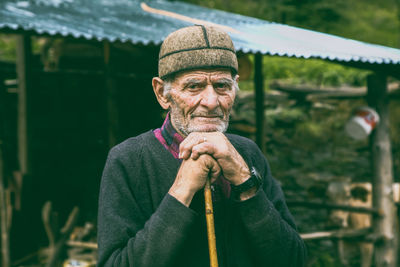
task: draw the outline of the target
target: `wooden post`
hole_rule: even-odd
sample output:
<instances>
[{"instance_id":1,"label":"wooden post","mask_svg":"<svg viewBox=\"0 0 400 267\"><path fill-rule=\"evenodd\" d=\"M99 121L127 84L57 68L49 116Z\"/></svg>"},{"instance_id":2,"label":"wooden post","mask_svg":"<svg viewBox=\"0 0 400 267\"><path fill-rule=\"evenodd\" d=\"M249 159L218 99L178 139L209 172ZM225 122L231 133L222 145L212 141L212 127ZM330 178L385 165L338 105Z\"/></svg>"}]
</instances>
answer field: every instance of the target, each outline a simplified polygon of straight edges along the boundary
<instances>
[{"instance_id":1,"label":"wooden post","mask_svg":"<svg viewBox=\"0 0 400 267\"><path fill-rule=\"evenodd\" d=\"M264 80L262 68L262 61L263 57L261 53L257 53L254 57L255 72L254 75L255 94L255 98L256 110L255 108L256 116L256 126L257 130L256 135L256 142L263 153L265 153L265 135L264 128L265 124L264 105L264 99L265 95L264 90Z\"/></svg>"},{"instance_id":2,"label":"wooden post","mask_svg":"<svg viewBox=\"0 0 400 267\"><path fill-rule=\"evenodd\" d=\"M372 165L373 169L373 203L374 207L382 212L384 216L380 217L375 217L373 223L374 233L378 236L382 237L379 242L375 242L375 266L379 267L384 266L396 267L397 249L397 235L395 227L396 215L392 189L393 180L393 170L390 138L389 133L389 119L388 100L387 77L382 74L376 73L368 76L368 94L367 99L370 106L376 110L380 117L380 121L372 135L370 141Z\"/></svg>"},{"instance_id":3,"label":"wooden post","mask_svg":"<svg viewBox=\"0 0 400 267\"><path fill-rule=\"evenodd\" d=\"M3 162L2 145L2 141L0 138L0 216L1 238L1 249L2 267L10 267L10 259L9 240L8 209L6 202L6 195L4 185L4 179Z\"/></svg>"},{"instance_id":4,"label":"wooden post","mask_svg":"<svg viewBox=\"0 0 400 267\"><path fill-rule=\"evenodd\" d=\"M9 215L10 209L10 205L7 205L7 195L5 185L4 159L3 152L3 141L6 125L5 126L6 110L5 106L6 96L6 89L4 86L4 79L0 74L0 225L1 241L0 245L1 249L1 266L8 267L10 266L10 253L9 232L10 222L11 216Z\"/></svg>"},{"instance_id":5,"label":"wooden post","mask_svg":"<svg viewBox=\"0 0 400 267\"><path fill-rule=\"evenodd\" d=\"M24 35L17 35L17 47L16 67L18 82L18 145L18 157L20 170L23 176L29 173L31 168L30 164L29 145L29 131L28 127L29 105L29 98L31 82L30 83L31 75L31 58L32 60L31 51L31 40L30 36Z\"/></svg>"},{"instance_id":6,"label":"wooden post","mask_svg":"<svg viewBox=\"0 0 400 267\"><path fill-rule=\"evenodd\" d=\"M106 41L102 44L104 44L104 55L106 90L106 97L108 129L108 142L110 148L117 144L119 140L118 135L118 113L117 94L116 83L112 71L112 67L110 63L111 52L110 43Z\"/></svg>"},{"instance_id":7,"label":"wooden post","mask_svg":"<svg viewBox=\"0 0 400 267\"><path fill-rule=\"evenodd\" d=\"M32 52L31 37L28 35L16 35L16 71L18 83L18 96L17 119L17 138L18 154L19 172L21 177L20 180L20 186L22 191L23 184L27 182L26 179L31 179L32 170L33 166L32 165L31 144L30 140L31 133L30 120L31 112L32 78ZM22 200L20 210L25 210Z\"/></svg>"}]
</instances>

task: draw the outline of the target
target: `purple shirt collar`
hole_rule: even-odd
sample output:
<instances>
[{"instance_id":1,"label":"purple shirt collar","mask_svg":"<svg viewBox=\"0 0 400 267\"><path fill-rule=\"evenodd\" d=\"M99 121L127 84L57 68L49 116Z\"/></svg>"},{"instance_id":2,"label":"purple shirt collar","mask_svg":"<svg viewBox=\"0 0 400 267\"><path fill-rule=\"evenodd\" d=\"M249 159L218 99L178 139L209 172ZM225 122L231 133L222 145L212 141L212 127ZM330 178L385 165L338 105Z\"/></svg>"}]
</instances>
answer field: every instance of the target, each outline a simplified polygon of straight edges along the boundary
<instances>
[{"instance_id":1,"label":"purple shirt collar","mask_svg":"<svg viewBox=\"0 0 400 267\"><path fill-rule=\"evenodd\" d=\"M179 158L179 147L180 143L185 139L174 129L170 120L170 113L168 113L161 128L158 128L153 131L156 137L163 146L177 159Z\"/></svg>"}]
</instances>

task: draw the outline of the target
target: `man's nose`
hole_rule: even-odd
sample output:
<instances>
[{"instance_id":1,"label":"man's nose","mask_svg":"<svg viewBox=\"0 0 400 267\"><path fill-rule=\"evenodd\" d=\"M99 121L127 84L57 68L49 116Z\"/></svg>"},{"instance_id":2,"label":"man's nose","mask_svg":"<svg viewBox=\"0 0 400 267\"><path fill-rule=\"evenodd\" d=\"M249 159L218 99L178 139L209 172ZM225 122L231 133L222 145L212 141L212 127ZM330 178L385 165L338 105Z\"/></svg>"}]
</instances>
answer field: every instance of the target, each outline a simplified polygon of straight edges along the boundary
<instances>
[{"instance_id":1,"label":"man's nose","mask_svg":"<svg viewBox=\"0 0 400 267\"><path fill-rule=\"evenodd\" d=\"M202 98L200 104L210 110L212 110L218 107L219 105L218 99L218 95L214 89L212 85L208 84L206 88L203 90L202 94Z\"/></svg>"}]
</instances>

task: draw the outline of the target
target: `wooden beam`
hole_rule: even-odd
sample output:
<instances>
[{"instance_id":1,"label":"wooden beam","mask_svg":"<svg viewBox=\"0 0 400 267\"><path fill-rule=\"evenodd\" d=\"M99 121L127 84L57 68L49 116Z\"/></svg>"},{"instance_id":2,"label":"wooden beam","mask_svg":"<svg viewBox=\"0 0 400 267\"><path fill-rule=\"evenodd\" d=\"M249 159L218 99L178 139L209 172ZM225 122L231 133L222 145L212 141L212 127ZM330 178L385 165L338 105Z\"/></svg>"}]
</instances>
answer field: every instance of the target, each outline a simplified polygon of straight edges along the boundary
<instances>
[{"instance_id":1,"label":"wooden beam","mask_svg":"<svg viewBox=\"0 0 400 267\"><path fill-rule=\"evenodd\" d=\"M17 35L17 40L16 53L17 51L16 64L16 68L18 83L18 147L18 155L20 171L24 176L29 173L31 168L29 150L29 129L28 125L29 115L29 98L31 82L31 65L32 55L31 40L30 36L24 35Z\"/></svg>"},{"instance_id":2,"label":"wooden beam","mask_svg":"<svg viewBox=\"0 0 400 267\"><path fill-rule=\"evenodd\" d=\"M262 63L263 55L259 53L254 55L255 72L254 77L255 94L256 114L256 126L257 130L256 135L256 142L263 153L265 153L265 126L264 103L264 99L265 95L264 88L264 80L262 68Z\"/></svg>"},{"instance_id":3,"label":"wooden beam","mask_svg":"<svg viewBox=\"0 0 400 267\"><path fill-rule=\"evenodd\" d=\"M368 238L368 234L370 233L371 229L369 228L363 228L359 229L342 229L334 231L312 232L314 233L303 233L299 235L305 240L317 240L328 239L332 240L353 239L359 239L364 240ZM371 241L373 240L369 240L367 241Z\"/></svg>"},{"instance_id":4,"label":"wooden beam","mask_svg":"<svg viewBox=\"0 0 400 267\"><path fill-rule=\"evenodd\" d=\"M357 206L344 205L328 203L319 202L305 201L286 201L286 203L290 208L295 207L305 207L317 209L338 210L342 210L352 212L371 214L375 216L382 216L382 211L372 208Z\"/></svg>"},{"instance_id":5,"label":"wooden beam","mask_svg":"<svg viewBox=\"0 0 400 267\"><path fill-rule=\"evenodd\" d=\"M93 242L75 241L70 240L66 242L66 245L71 247L78 248L89 249L94 250L98 250L98 244Z\"/></svg>"},{"instance_id":6,"label":"wooden beam","mask_svg":"<svg viewBox=\"0 0 400 267\"><path fill-rule=\"evenodd\" d=\"M374 208L383 211L383 217L374 217L373 224L374 234L383 237L381 241L375 244L375 266L396 267L397 239L398 232L395 228L396 215L396 211L393 199L392 185L394 181L393 176L393 169L391 149L391 143L389 133L389 116L387 78L384 74L379 73L375 73L367 77L368 91L367 99L369 106L375 109L380 116L380 120L370 138L371 156L373 172L373 204Z\"/></svg>"}]
</instances>

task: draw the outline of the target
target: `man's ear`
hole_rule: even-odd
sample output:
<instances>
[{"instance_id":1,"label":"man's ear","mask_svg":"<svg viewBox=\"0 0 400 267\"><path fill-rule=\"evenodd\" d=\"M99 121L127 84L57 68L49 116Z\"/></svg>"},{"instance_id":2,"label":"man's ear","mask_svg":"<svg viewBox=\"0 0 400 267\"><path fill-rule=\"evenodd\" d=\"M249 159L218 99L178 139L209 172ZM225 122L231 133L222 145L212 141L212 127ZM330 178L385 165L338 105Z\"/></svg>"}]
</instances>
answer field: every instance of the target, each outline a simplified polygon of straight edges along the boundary
<instances>
[{"instance_id":1,"label":"man's ear","mask_svg":"<svg viewBox=\"0 0 400 267\"><path fill-rule=\"evenodd\" d=\"M153 90L159 103L163 109L168 109L170 106L170 102L168 97L164 95L164 82L161 78L157 77L153 77L152 82Z\"/></svg>"},{"instance_id":2,"label":"man's ear","mask_svg":"<svg viewBox=\"0 0 400 267\"><path fill-rule=\"evenodd\" d=\"M239 76L237 73L234 78L234 79L238 84L239 80Z\"/></svg>"}]
</instances>

